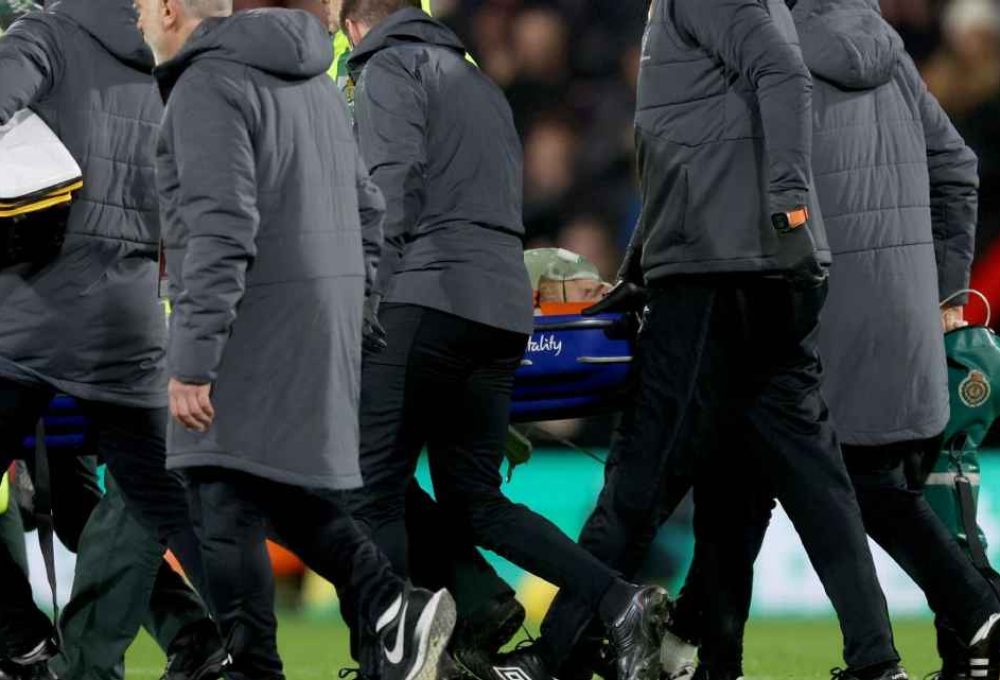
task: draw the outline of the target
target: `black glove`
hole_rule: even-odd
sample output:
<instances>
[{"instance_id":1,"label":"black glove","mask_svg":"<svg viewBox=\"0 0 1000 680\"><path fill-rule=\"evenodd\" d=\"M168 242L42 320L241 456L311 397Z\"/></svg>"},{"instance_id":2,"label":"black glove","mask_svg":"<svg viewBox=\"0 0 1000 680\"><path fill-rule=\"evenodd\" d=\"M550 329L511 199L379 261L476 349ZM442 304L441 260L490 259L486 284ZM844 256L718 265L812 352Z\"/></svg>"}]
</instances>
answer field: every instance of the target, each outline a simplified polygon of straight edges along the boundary
<instances>
[{"instance_id":1,"label":"black glove","mask_svg":"<svg viewBox=\"0 0 1000 680\"><path fill-rule=\"evenodd\" d=\"M598 302L582 311L583 316L591 316L606 313L613 313L618 312L623 313L641 311L647 300L646 289L630 281L619 280L611 290Z\"/></svg>"},{"instance_id":2,"label":"black glove","mask_svg":"<svg viewBox=\"0 0 1000 680\"><path fill-rule=\"evenodd\" d=\"M777 259L779 269L785 277L795 288L804 289L815 288L821 285L826 281L828 274L826 267L820 264L817 256L816 247L808 223L795 228L784 231L776 230L778 245Z\"/></svg>"},{"instance_id":3,"label":"black glove","mask_svg":"<svg viewBox=\"0 0 1000 680\"><path fill-rule=\"evenodd\" d=\"M386 331L381 324L378 317L378 311L382 297L377 294L371 294L366 299L364 305L362 330L363 334L363 348L366 353L378 354L382 352L388 347Z\"/></svg>"}]
</instances>

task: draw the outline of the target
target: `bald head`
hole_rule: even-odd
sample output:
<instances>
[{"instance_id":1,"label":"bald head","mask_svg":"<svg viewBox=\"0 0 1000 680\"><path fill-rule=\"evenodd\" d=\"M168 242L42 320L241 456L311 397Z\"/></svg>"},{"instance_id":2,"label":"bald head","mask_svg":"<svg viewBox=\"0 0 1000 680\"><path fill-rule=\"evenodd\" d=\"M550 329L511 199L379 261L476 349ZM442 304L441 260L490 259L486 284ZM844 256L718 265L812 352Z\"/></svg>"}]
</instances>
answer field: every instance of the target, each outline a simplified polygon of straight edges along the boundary
<instances>
[{"instance_id":1,"label":"bald head","mask_svg":"<svg viewBox=\"0 0 1000 680\"><path fill-rule=\"evenodd\" d=\"M233 13L233 0L134 0L139 13L139 28L145 40L153 52L157 62L161 63L175 57L189 37L204 20L215 17L226 17Z\"/></svg>"}]
</instances>

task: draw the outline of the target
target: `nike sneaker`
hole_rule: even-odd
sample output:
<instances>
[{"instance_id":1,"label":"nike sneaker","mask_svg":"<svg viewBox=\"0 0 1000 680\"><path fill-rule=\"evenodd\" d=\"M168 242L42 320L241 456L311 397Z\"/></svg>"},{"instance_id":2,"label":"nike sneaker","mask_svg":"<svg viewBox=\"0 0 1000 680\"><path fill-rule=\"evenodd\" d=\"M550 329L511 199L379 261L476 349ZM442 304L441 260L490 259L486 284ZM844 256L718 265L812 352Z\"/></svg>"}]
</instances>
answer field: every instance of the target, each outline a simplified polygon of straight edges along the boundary
<instances>
[{"instance_id":1,"label":"nike sneaker","mask_svg":"<svg viewBox=\"0 0 1000 680\"><path fill-rule=\"evenodd\" d=\"M389 607L376 622L376 632L380 649L382 680L438 680L442 659L456 623L456 611L455 602L447 590L443 589L435 593L407 586L402 594Z\"/></svg>"}]
</instances>

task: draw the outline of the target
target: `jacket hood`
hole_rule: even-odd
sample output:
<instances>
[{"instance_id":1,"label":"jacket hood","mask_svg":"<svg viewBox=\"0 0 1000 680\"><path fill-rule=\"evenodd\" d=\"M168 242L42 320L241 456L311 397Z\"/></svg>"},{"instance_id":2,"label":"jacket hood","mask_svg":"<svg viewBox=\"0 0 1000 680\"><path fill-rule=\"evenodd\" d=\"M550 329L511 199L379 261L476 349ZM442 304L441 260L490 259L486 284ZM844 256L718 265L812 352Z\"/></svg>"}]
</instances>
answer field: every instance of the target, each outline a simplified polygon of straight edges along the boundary
<instances>
[{"instance_id":1,"label":"jacket hood","mask_svg":"<svg viewBox=\"0 0 1000 680\"><path fill-rule=\"evenodd\" d=\"M58 0L47 4L47 11L69 18L89 34L118 59L145 72L151 72L154 65L154 59L137 26L138 16L131 0Z\"/></svg>"},{"instance_id":2,"label":"jacket hood","mask_svg":"<svg viewBox=\"0 0 1000 680\"><path fill-rule=\"evenodd\" d=\"M304 80L326 73L333 60L332 40L327 29L310 13L300 10L276 9L259 9L239 12L228 17L212 18L203 21L175 57L156 68L156 75L165 99L182 72L199 59L212 59L228 61L252 67L287 80Z\"/></svg>"},{"instance_id":3,"label":"jacket hood","mask_svg":"<svg viewBox=\"0 0 1000 680\"><path fill-rule=\"evenodd\" d=\"M792 10L806 66L814 75L847 89L872 89L885 84L891 79L903 46L901 38L882 17L877 0L798 0Z\"/></svg>"},{"instance_id":4,"label":"jacket hood","mask_svg":"<svg viewBox=\"0 0 1000 680\"><path fill-rule=\"evenodd\" d=\"M352 53L348 63L349 71L355 80L363 67L375 54L382 50L396 45L410 43L424 43L452 49L464 55L466 51L465 46L452 30L420 9L408 8L395 12L371 30Z\"/></svg>"}]
</instances>

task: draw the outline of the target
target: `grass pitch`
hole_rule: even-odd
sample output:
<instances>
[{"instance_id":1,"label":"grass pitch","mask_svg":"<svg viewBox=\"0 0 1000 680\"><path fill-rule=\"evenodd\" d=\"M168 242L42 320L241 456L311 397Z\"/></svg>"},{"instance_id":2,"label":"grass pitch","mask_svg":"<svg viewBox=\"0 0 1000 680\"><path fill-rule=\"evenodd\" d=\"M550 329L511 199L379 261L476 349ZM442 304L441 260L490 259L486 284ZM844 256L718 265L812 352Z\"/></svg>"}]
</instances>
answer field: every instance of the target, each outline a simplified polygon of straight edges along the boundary
<instances>
[{"instance_id":1,"label":"grass pitch","mask_svg":"<svg viewBox=\"0 0 1000 680\"><path fill-rule=\"evenodd\" d=\"M751 622L747 633L745 657L745 671L749 680L829 680L829 669L842 664L840 656L841 637L836 621L825 619L756 619ZM288 680L334 679L340 668L354 665L348 655L346 630L338 620L312 620L295 616L285 616L280 619L279 643ZM933 627L929 619L897 620L894 625L897 645L912 680L918 680L938 668ZM146 634L142 633L127 655L126 680L157 680L162 673L165 661L163 654Z\"/></svg>"}]
</instances>

